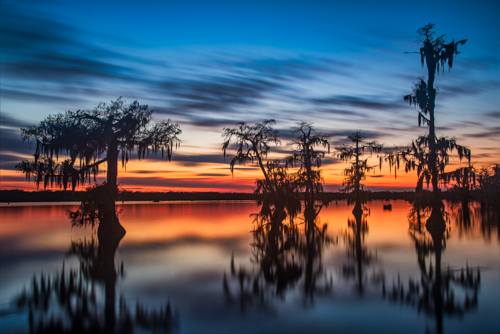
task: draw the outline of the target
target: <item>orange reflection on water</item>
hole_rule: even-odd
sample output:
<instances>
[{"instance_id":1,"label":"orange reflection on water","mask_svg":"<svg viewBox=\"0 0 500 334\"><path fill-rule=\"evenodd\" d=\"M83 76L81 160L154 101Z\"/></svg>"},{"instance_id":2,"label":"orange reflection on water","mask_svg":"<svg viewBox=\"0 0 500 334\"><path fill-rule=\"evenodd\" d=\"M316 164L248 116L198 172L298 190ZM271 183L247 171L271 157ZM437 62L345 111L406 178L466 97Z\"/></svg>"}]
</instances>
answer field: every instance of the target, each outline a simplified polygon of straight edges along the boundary
<instances>
[{"instance_id":1,"label":"orange reflection on water","mask_svg":"<svg viewBox=\"0 0 500 334\"><path fill-rule=\"evenodd\" d=\"M365 211L367 224L369 229L365 236L370 243L384 245L388 242L392 244L407 244L408 223L407 216L410 206L408 202L401 200L395 201L371 201L365 204L366 209ZM328 208L323 208L319 216L321 223L328 223L328 230L335 233L347 228L347 222L348 218L355 219L352 213L353 205L347 205L347 201L343 200L331 203ZM383 204L391 203L392 210L383 210Z\"/></svg>"},{"instance_id":2,"label":"orange reflection on water","mask_svg":"<svg viewBox=\"0 0 500 334\"><path fill-rule=\"evenodd\" d=\"M0 242L16 240L16 246L25 249L64 249L68 248L68 243L71 238L80 237L93 232L89 229L72 228L66 213L68 209L76 209L76 205L47 204L43 205L37 204L15 205L0 205Z\"/></svg>"},{"instance_id":3,"label":"orange reflection on water","mask_svg":"<svg viewBox=\"0 0 500 334\"><path fill-rule=\"evenodd\" d=\"M207 239L240 237L249 234L252 228L250 215L258 211L258 206L252 201L202 201L198 202L167 202L155 204L131 204L121 206L120 222L128 232L123 243L135 243L147 241L154 241L169 240L186 237L195 237Z\"/></svg>"}]
</instances>

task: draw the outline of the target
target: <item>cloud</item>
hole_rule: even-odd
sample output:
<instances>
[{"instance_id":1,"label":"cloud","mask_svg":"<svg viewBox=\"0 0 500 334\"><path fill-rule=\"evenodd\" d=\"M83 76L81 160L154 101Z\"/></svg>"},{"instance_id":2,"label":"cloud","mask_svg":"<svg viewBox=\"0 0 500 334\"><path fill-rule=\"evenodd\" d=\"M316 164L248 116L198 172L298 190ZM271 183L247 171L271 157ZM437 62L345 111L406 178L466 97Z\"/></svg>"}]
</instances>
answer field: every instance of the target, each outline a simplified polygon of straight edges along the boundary
<instances>
[{"instance_id":1,"label":"cloud","mask_svg":"<svg viewBox=\"0 0 500 334\"><path fill-rule=\"evenodd\" d=\"M139 179L128 177L119 177L118 182L123 185L123 187L128 188L131 186L151 186L169 188L180 188L203 189L223 188L229 191L248 192L252 192L253 182L246 180L247 184L240 181L242 180L235 181L231 178L217 178L216 182L213 178L173 178L151 177Z\"/></svg>"},{"instance_id":2,"label":"cloud","mask_svg":"<svg viewBox=\"0 0 500 334\"><path fill-rule=\"evenodd\" d=\"M212 105L220 107L227 105L246 105L252 103L252 99L262 97L262 94L271 90L276 89L280 85L263 79L232 76L234 77L210 77L203 81L165 82L164 87L175 97L193 101L191 106L203 110L213 110ZM205 108L207 104L209 108ZM187 103L188 107L191 104Z\"/></svg>"},{"instance_id":3,"label":"cloud","mask_svg":"<svg viewBox=\"0 0 500 334\"><path fill-rule=\"evenodd\" d=\"M72 97L66 96L42 94L29 92L25 92L16 90L3 89L1 92L2 99L3 98L15 100L29 101L42 102L49 102L51 103L56 102L69 103L82 102L85 100Z\"/></svg>"},{"instance_id":4,"label":"cloud","mask_svg":"<svg viewBox=\"0 0 500 334\"><path fill-rule=\"evenodd\" d=\"M158 83L151 83L155 90L165 92L165 99L152 108L159 114L180 115L188 122L193 125L206 127L215 126L222 127L234 125L238 121L244 120L250 122L267 118L277 118L285 113L280 109L270 109L269 105L278 101L298 105L308 101L301 97L307 93L303 91L303 84L308 80L313 80L320 74L335 72L335 67L348 66L343 63L312 57L305 60L291 57L278 59L260 58L243 58L239 56L228 57L220 54L203 60L204 67L194 64L176 76L175 72L169 80ZM346 110L337 113L347 114ZM267 115L262 117L263 109ZM293 109L290 113L297 113Z\"/></svg>"},{"instance_id":5,"label":"cloud","mask_svg":"<svg viewBox=\"0 0 500 334\"><path fill-rule=\"evenodd\" d=\"M220 61L219 64L223 67L230 67L238 70L237 72L248 74L251 73L255 75L268 78L279 81L300 80L307 80L316 78L319 75L324 75L328 73L352 77L350 69L354 66L350 63L336 60L331 58L317 57L306 57L303 59L295 57L287 57L275 58L263 57L261 58L241 58L229 61Z\"/></svg>"},{"instance_id":6,"label":"cloud","mask_svg":"<svg viewBox=\"0 0 500 334\"><path fill-rule=\"evenodd\" d=\"M483 129L480 133L472 133L462 135L465 137L472 138L481 138L498 139L500 136L500 126L495 126L497 127L491 127Z\"/></svg>"},{"instance_id":7,"label":"cloud","mask_svg":"<svg viewBox=\"0 0 500 334\"><path fill-rule=\"evenodd\" d=\"M211 154L189 155L191 156L179 154L172 157L172 161L180 162L183 166L191 167L195 166L204 165L208 163L228 164L227 157L225 162L224 158L222 152L219 154Z\"/></svg>"},{"instance_id":8,"label":"cloud","mask_svg":"<svg viewBox=\"0 0 500 334\"><path fill-rule=\"evenodd\" d=\"M192 118L190 122L188 122L192 125L200 127L205 127L213 129L216 128L222 131L223 128L232 127L236 126L237 123L241 121L242 120L233 119L225 118L227 119L213 118L212 118L208 116L206 117L202 117Z\"/></svg>"},{"instance_id":9,"label":"cloud","mask_svg":"<svg viewBox=\"0 0 500 334\"><path fill-rule=\"evenodd\" d=\"M497 155L499 154L482 153L478 154L476 153L472 153L472 160L479 159L477 158L481 159L495 157L499 156Z\"/></svg>"},{"instance_id":10,"label":"cloud","mask_svg":"<svg viewBox=\"0 0 500 334\"><path fill-rule=\"evenodd\" d=\"M0 168L9 170L13 170L15 165L16 165L22 161L22 158L14 154L10 153L2 153L4 152L0 153ZM5 176L2 176L2 180L4 180Z\"/></svg>"},{"instance_id":11,"label":"cloud","mask_svg":"<svg viewBox=\"0 0 500 334\"><path fill-rule=\"evenodd\" d=\"M4 154L7 152L12 152L18 154L34 154L34 145L27 142L22 142L21 134L19 129L7 128L2 128L0 132L0 151Z\"/></svg>"},{"instance_id":12,"label":"cloud","mask_svg":"<svg viewBox=\"0 0 500 334\"><path fill-rule=\"evenodd\" d=\"M481 70L482 71L490 70L493 68L497 70L498 70L499 65L500 65L498 57L486 56L485 56L475 59L467 59L466 63L463 65L465 66L469 69Z\"/></svg>"},{"instance_id":13,"label":"cloud","mask_svg":"<svg viewBox=\"0 0 500 334\"><path fill-rule=\"evenodd\" d=\"M358 117L362 117L366 116L364 113L347 110L341 109L328 108L330 109L322 109L321 112L324 113L332 115L347 116Z\"/></svg>"},{"instance_id":14,"label":"cloud","mask_svg":"<svg viewBox=\"0 0 500 334\"><path fill-rule=\"evenodd\" d=\"M292 103L294 99L302 101L303 83L330 74L350 76L352 64L319 56L278 55L273 57L260 54L245 54L241 51L218 52L200 55L185 55L177 65L168 68L166 63L118 52L93 44L97 37L88 31L65 22L63 18L16 6L6 5L2 10L2 36L4 40L2 51L2 75L5 79L2 94L5 99L76 105L88 101L89 97L103 97L115 90L121 90L120 95L132 95L142 93L145 99L154 101L151 105L157 115L167 115L199 127L221 127L230 126L243 119L250 121L262 118L262 110L278 116L279 110L269 111L269 104L277 100ZM348 115L349 111L336 111L332 109L328 113ZM105 92L95 87L108 86ZM12 85L14 81L22 85ZM41 82L50 84L40 86ZM107 40L113 44L114 39Z\"/></svg>"},{"instance_id":15,"label":"cloud","mask_svg":"<svg viewBox=\"0 0 500 334\"><path fill-rule=\"evenodd\" d=\"M30 124L25 121L17 119L17 118L13 116L9 113L2 111L0 114L0 125L1 127L5 127L18 128L16 129L28 127ZM2 92L2 96L3 94L3 89Z\"/></svg>"},{"instance_id":16,"label":"cloud","mask_svg":"<svg viewBox=\"0 0 500 334\"><path fill-rule=\"evenodd\" d=\"M171 162L175 162L187 167L194 167L203 166L210 163L219 164L229 165L230 158L227 155L225 161L221 150L221 154L210 154L188 155L184 155L179 151L175 151L171 158ZM161 154L149 154L151 155L146 155L145 160L161 161L165 161L165 157L162 158ZM151 173L155 173L158 171L140 170L133 172L144 174ZM137 155L132 153L131 159L136 159Z\"/></svg>"},{"instance_id":17,"label":"cloud","mask_svg":"<svg viewBox=\"0 0 500 334\"><path fill-rule=\"evenodd\" d=\"M209 173L199 173L195 175L198 177L217 177L226 176L225 174Z\"/></svg>"},{"instance_id":18,"label":"cloud","mask_svg":"<svg viewBox=\"0 0 500 334\"><path fill-rule=\"evenodd\" d=\"M500 111L491 111L493 112L489 112L485 114L488 117L496 119L500 119Z\"/></svg>"},{"instance_id":19,"label":"cloud","mask_svg":"<svg viewBox=\"0 0 500 334\"><path fill-rule=\"evenodd\" d=\"M498 88L500 87L500 83L497 81L491 81L481 82L476 80L472 80L468 78L467 81L463 80L458 84L455 83L451 84L443 84L439 85L439 89L440 95L444 98L453 98L461 96L473 96L481 93L490 91L494 91L498 92Z\"/></svg>"},{"instance_id":20,"label":"cloud","mask_svg":"<svg viewBox=\"0 0 500 334\"><path fill-rule=\"evenodd\" d=\"M60 88L72 83L87 85L92 88L91 81L115 79L125 80L138 79L139 72L132 67L119 64L147 62L143 59L112 51L108 48L103 48L90 43L89 32L62 22L60 18L30 9L6 4L2 4L2 68L3 90L7 89L7 98L14 99L23 98L20 90L13 90L9 88L9 78L18 81L22 79L55 83ZM39 92L49 88L38 85L36 93L24 92L31 100L36 99L44 101L52 95ZM59 99L68 99L72 97L59 97Z\"/></svg>"},{"instance_id":21,"label":"cloud","mask_svg":"<svg viewBox=\"0 0 500 334\"><path fill-rule=\"evenodd\" d=\"M397 102L387 102L376 97L371 96L367 97L355 96L337 95L327 98L318 98L310 99L311 103L322 106L324 105L329 106L331 105L336 106L345 106L364 109L374 110L399 110L403 105L403 101Z\"/></svg>"}]
</instances>

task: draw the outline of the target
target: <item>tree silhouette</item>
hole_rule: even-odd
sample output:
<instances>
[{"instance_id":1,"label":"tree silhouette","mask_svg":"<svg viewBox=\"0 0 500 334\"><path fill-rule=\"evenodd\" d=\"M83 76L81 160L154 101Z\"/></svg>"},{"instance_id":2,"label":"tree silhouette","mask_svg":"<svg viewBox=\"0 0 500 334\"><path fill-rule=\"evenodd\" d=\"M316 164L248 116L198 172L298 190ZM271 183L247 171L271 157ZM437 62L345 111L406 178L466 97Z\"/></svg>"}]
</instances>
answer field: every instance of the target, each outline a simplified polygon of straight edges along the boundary
<instances>
[{"instance_id":1,"label":"tree silhouette","mask_svg":"<svg viewBox=\"0 0 500 334\"><path fill-rule=\"evenodd\" d=\"M271 143L280 144L278 136L278 131L273 129L275 122L273 118L251 126L243 122L237 122L238 128L224 128L223 133L224 141L222 149L224 154L224 158L229 155L226 154L229 145L233 142L238 146L236 153L232 158L230 164L231 173L234 173L234 165L237 163L241 165L247 162L252 162L256 159L261 170L267 182L266 188L272 186L263 161L269 152ZM271 190L272 188L267 189Z\"/></svg>"},{"instance_id":2,"label":"tree silhouette","mask_svg":"<svg viewBox=\"0 0 500 334\"><path fill-rule=\"evenodd\" d=\"M279 144L278 131L273 129L274 120L270 119L254 125L248 125L244 122L239 122L237 128L224 128L222 135L224 138L222 149L224 153L224 157L229 156L226 151L233 142L237 147L236 152L232 157L230 164L230 169L233 174L235 164L242 164L255 161L256 159L265 179L256 181L256 186L255 193L257 197L258 204L262 204L261 212L256 217L257 220L268 219L272 227L272 234L277 235L283 227L283 221L287 216L292 218L301 211L301 205L298 196L298 187L295 176L289 173L287 166L280 163L278 159L265 162L272 143Z\"/></svg>"},{"instance_id":3,"label":"tree silhouette","mask_svg":"<svg viewBox=\"0 0 500 334\"><path fill-rule=\"evenodd\" d=\"M454 171L440 174L440 178L445 184L449 184L454 181L454 187L450 191L452 194L452 202L460 202L462 206L464 214L468 215L468 205L470 197L470 193L473 188L476 184L476 179L475 168L470 163L469 166L459 168Z\"/></svg>"},{"instance_id":4,"label":"tree silhouette","mask_svg":"<svg viewBox=\"0 0 500 334\"><path fill-rule=\"evenodd\" d=\"M106 188L108 201L115 201L117 193L117 168L119 156L121 152L122 166L126 164L132 151L137 148L139 159L144 157L152 151L155 155L159 150L169 161L174 147L177 148L180 142L178 136L181 132L179 125L169 122L152 122L152 111L145 105L141 105L135 101L126 106L121 97L109 104L100 103L92 110L69 111L48 117L37 126L33 126L21 129L23 141L34 142L36 146L33 160L24 160L15 167L29 178L33 174L37 188L41 182L45 187L55 184L66 189L70 182L73 190L79 183L83 184L86 180L90 181L91 176L95 179L101 164L107 162L107 175L106 182L101 186ZM59 154L67 155L66 159L59 161Z\"/></svg>"},{"instance_id":5,"label":"tree silhouette","mask_svg":"<svg viewBox=\"0 0 500 334\"><path fill-rule=\"evenodd\" d=\"M36 142L36 149L34 155L34 161L25 160L16 166L18 170L24 172L27 176L34 175L37 186L42 182L45 188L50 180L52 186L54 181L65 189L70 181L73 189L79 182L83 182L92 175L95 177L101 164L107 161L107 183L111 188L116 188L117 164L120 152L123 165L127 163L131 152L137 147L139 158L144 158L147 153L160 151L170 159L175 144L176 148L180 142L177 136L181 133L179 126L168 121L152 123L152 111L145 105L141 105L136 101L126 106L120 97L108 105L102 102L92 110L67 111L66 113L47 117L39 125L21 129L23 141ZM54 156L58 159L60 153L70 156L60 163L53 160ZM79 160L79 167L75 164Z\"/></svg>"},{"instance_id":6,"label":"tree silhouette","mask_svg":"<svg viewBox=\"0 0 500 334\"><path fill-rule=\"evenodd\" d=\"M304 194L305 204L304 214L306 222L306 227L310 230L313 226L314 221L324 205L329 203L324 197L323 187L322 184L323 180L320 169L322 160L325 156L325 152L316 150L316 147L328 148L328 153L330 153L330 145L329 140L331 136L320 134L315 134L311 123L300 122L297 127L293 128L293 133L296 137L293 140L291 144L294 149L291 155L286 158L287 165L293 166L298 163L299 169L297 173L297 181Z\"/></svg>"},{"instance_id":7,"label":"tree silhouette","mask_svg":"<svg viewBox=\"0 0 500 334\"><path fill-rule=\"evenodd\" d=\"M256 180L256 188L254 192L258 204L262 206L260 212L256 215L256 221L268 221L271 226L270 235L277 235L281 233L284 227L283 222L287 217L292 221L302 210L302 206L299 197L300 186L295 175L288 172L288 168L277 160L267 161L266 171L267 179Z\"/></svg>"},{"instance_id":8,"label":"tree silhouette","mask_svg":"<svg viewBox=\"0 0 500 334\"><path fill-rule=\"evenodd\" d=\"M362 205L367 201L362 183L366 178L366 173L373 169L376 166L369 166L367 162L368 158L363 160L362 157L366 149L371 153L376 152L380 152L383 146L375 141L369 142L365 142L366 137L362 136L360 129L346 138L353 142L353 145L343 145L336 148L338 157L342 160L348 163L350 162L351 166L345 169L344 172L345 178L343 182L344 192L349 193L348 204L355 204L353 211L353 213L362 211Z\"/></svg>"},{"instance_id":9,"label":"tree silhouette","mask_svg":"<svg viewBox=\"0 0 500 334\"><path fill-rule=\"evenodd\" d=\"M417 207L429 207L436 210L436 212L441 210L442 202L438 191L436 200L436 193L429 199L423 191L424 182L429 186L432 180L433 176L430 166L434 166L434 172L438 173L438 180L445 183L451 180L456 173L445 173L445 167L449 164L450 152L456 150L460 159L467 158L470 162L470 149L457 144L455 139L443 137L436 138L435 146L436 150L434 157L435 166L431 161L431 152L429 144L429 137L425 134L412 141L410 146L399 151L393 151L386 153L385 161L388 161L390 166L394 166L395 170L400 167L401 161L404 166L406 172L417 171L417 185L415 191L414 205Z\"/></svg>"},{"instance_id":10,"label":"tree silhouette","mask_svg":"<svg viewBox=\"0 0 500 334\"><path fill-rule=\"evenodd\" d=\"M445 63L451 70L455 54L459 54L458 45L464 45L467 40L454 41L446 43L446 35L442 35L436 38L433 29L435 24L429 24L418 29L417 43L421 46L419 51L414 53L420 54L422 66L426 63L428 75L427 84L422 77L414 86L412 93L404 96L404 100L418 107L418 122L419 126L423 124L428 125L429 129L428 135L421 137L412 143L411 147L405 151L405 159L414 170L417 165L420 184L422 176L432 183L433 201L433 206L437 209L441 207L438 180L439 173L443 171L447 161L448 152L457 149L460 158L466 157L470 160L470 150L465 147L458 145L454 139L449 140L445 137L437 138L435 131L435 102L437 91L434 86L435 76L441 68L444 74Z\"/></svg>"},{"instance_id":11,"label":"tree silhouette","mask_svg":"<svg viewBox=\"0 0 500 334\"><path fill-rule=\"evenodd\" d=\"M482 167L478 175L478 197L481 202L481 207L485 208L486 206L494 208L498 210L498 204L500 201L500 165L497 164L491 167Z\"/></svg>"}]
</instances>

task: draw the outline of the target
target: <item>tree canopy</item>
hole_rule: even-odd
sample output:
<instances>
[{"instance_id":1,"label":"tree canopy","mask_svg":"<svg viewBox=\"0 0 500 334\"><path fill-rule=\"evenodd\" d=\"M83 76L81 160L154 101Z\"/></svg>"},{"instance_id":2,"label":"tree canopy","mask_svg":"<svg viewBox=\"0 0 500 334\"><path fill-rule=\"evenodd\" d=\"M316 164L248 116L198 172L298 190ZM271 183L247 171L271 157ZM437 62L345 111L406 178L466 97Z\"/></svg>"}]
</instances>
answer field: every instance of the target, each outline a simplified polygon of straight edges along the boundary
<instances>
[{"instance_id":1,"label":"tree canopy","mask_svg":"<svg viewBox=\"0 0 500 334\"><path fill-rule=\"evenodd\" d=\"M382 151L382 145L375 141L369 142L365 142L366 137L362 136L360 129L347 137L354 144L348 145L343 144L343 145L336 147L337 153L337 157L344 161L351 164L351 166L345 169L343 173L345 176L343 183L344 191L352 194L348 200L349 204L355 203L354 211L361 211L361 205L367 202L363 192L363 187L362 183L366 178L366 173L374 168L376 166L368 166L368 159L361 159L367 149L370 153Z\"/></svg>"},{"instance_id":2,"label":"tree canopy","mask_svg":"<svg viewBox=\"0 0 500 334\"><path fill-rule=\"evenodd\" d=\"M237 123L238 127L236 128L223 128L223 134L224 140L222 149L224 154L224 159L227 155L226 153L230 144L233 143L237 146L237 151L233 156L230 163L230 169L233 174L235 163L244 164L247 162L252 162L256 159L262 172L267 180L268 184L271 184L264 165L263 159L265 159L270 149L270 144L280 144L277 130L273 129L274 124L276 123L274 119L268 119L254 125L248 125L244 122Z\"/></svg>"},{"instance_id":3,"label":"tree canopy","mask_svg":"<svg viewBox=\"0 0 500 334\"><path fill-rule=\"evenodd\" d=\"M156 122L152 120L152 110L136 101L126 105L121 97L109 104L101 102L93 110L78 110L52 115L41 121L39 125L21 129L22 139L36 144L34 160L24 160L15 167L27 175L28 179L32 174L38 187L41 182L44 187L55 184L66 189L70 182L74 191L77 184L90 180L91 176L95 178L101 164L107 162L107 183L116 186L117 164L120 152L123 166L127 163L132 152L137 149L139 159L143 158L151 152L155 154L161 150L162 156L170 160L173 149L178 147L180 141L178 137L181 133L180 126L169 121ZM65 155L65 159L59 162L59 155Z\"/></svg>"},{"instance_id":4,"label":"tree canopy","mask_svg":"<svg viewBox=\"0 0 500 334\"><path fill-rule=\"evenodd\" d=\"M305 200L305 213L306 219L310 225L314 220L322 208L328 201L324 198L322 182L324 182L320 168L321 164L326 152L318 150L317 147L324 147L330 154L330 145L329 141L331 136L319 133L315 133L311 123L301 122L297 126L292 129L295 137L290 144L293 150L291 155L286 158L287 165L293 166L297 164L300 168L297 172L297 182L300 189L304 194Z\"/></svg>"}]
</instances>

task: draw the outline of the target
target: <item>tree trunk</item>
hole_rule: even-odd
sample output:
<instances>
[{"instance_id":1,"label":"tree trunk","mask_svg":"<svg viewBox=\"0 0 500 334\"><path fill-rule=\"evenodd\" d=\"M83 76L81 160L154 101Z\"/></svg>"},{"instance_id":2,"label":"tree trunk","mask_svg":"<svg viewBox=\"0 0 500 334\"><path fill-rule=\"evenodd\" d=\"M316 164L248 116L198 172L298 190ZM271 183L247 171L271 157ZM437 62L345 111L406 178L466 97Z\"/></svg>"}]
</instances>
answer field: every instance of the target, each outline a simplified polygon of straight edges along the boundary
<instances>
[{"instance_id":1,"label":"tree trunk","mask_svg":"<svg viewBox=\"0 0 500 334\"><path fill-rule=\"evenodd\" d=\"M109 144L107 152L107 158L108 158L107 162L108 166L107 173L107 183L110 189L117 189L117 177L118 155L119 153L116 141L112 140ZM115 200L113 197L113 201Z\"/></svg>"},{"instance_id":2,"label":"tree trunk","mask_svg":"<svg viewBox=\"0 0 500 334\"><path fill-rule=\"evenodd\" d=\"M438 181L436 136L435 131L435 105L436 91L433 86L434 82L437 62L433 57L434 53L428 51L426 59L428 71L428 84L429 106L429 155L428 168L430 172L433 191L433 212L441 209L442 203L440 199L440 195Z\"/></svg>"},{"instance_id":3,"label":"tree trunk","mask_svg":"<svg viewBox=\"0 0 500 334\"><path fill-rule=\"evenodd\" d=\"M107 156L108 160L107 161L108 166L107 173L107 179L106 186L107 190L106 194L107 198L102 199L103 211L103 218L99 223L98 234L99 236L104 235L116 234L122 237L124 236L126 231L120 224L116 215L115 201L117 197L118 190L117 189L117 180L118 150L118 146L115 140L111 140L108 147Z\"/></svg>"},{"instance_id":4,"label":"tree trunk","mask_svg":"<svg viewBox=\"0 0 500 334\"><path fill-rule=\"evenodd\" d=\"M361 210L361 204L360 183L361 179L360 181L359 160L360 152L359 143L359 139L357 136L356 140L355 163L355 190L354 188L355 194L355 201L356 199L355 208L352 210L354 211L352 212Z\"/></svg>"}]
</instances>

